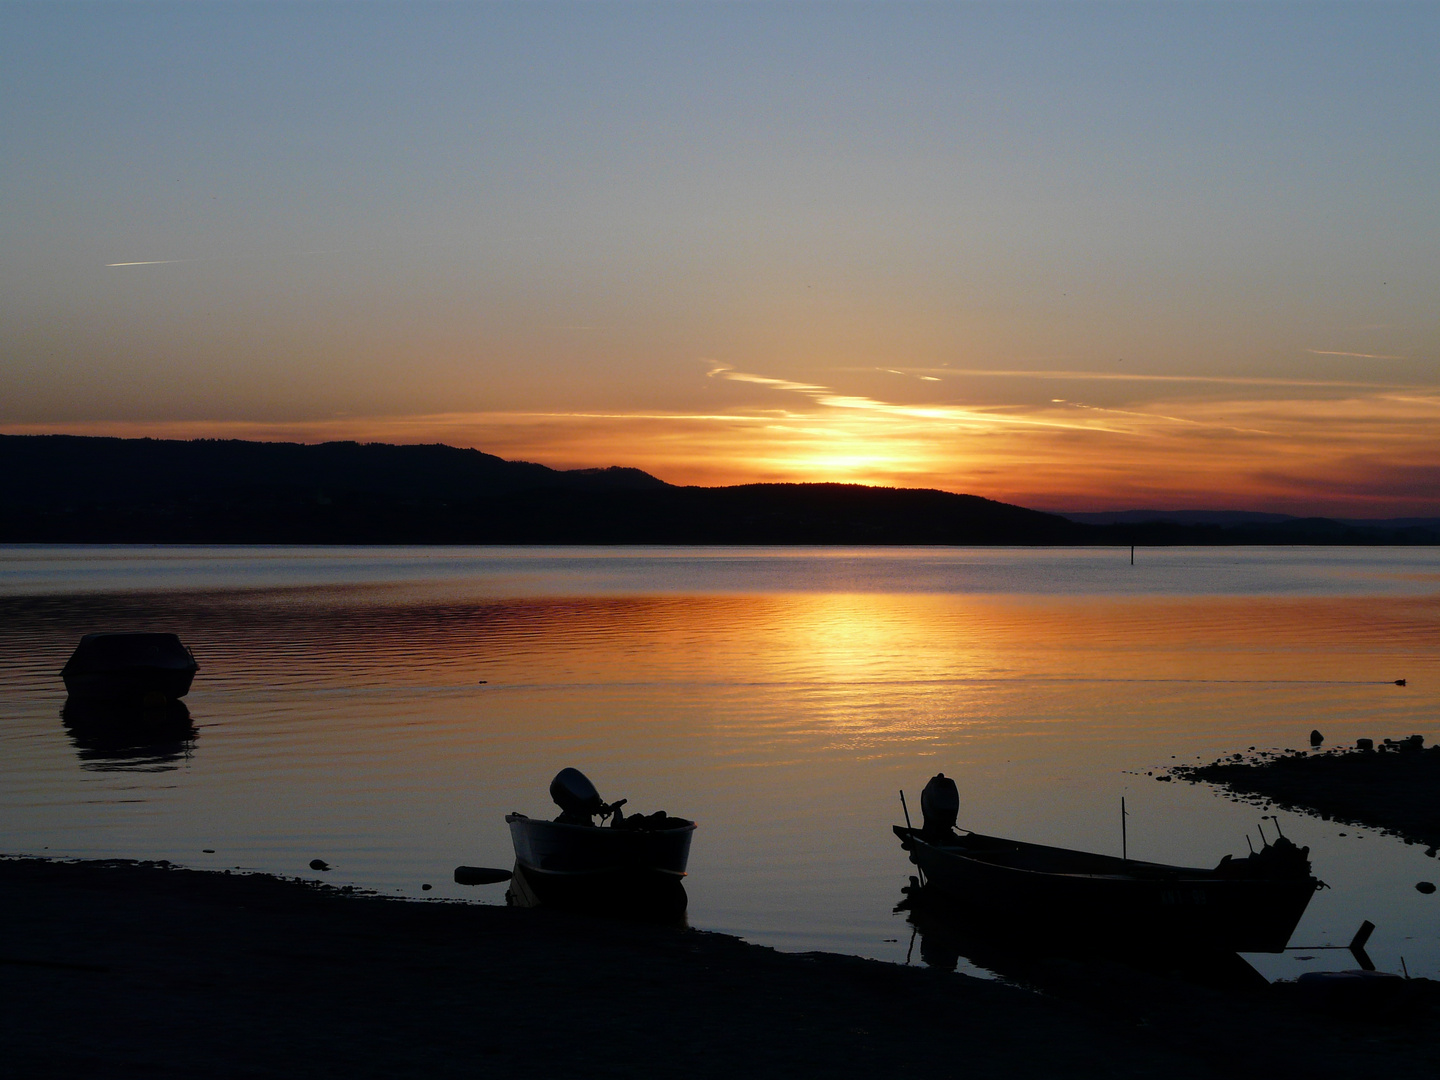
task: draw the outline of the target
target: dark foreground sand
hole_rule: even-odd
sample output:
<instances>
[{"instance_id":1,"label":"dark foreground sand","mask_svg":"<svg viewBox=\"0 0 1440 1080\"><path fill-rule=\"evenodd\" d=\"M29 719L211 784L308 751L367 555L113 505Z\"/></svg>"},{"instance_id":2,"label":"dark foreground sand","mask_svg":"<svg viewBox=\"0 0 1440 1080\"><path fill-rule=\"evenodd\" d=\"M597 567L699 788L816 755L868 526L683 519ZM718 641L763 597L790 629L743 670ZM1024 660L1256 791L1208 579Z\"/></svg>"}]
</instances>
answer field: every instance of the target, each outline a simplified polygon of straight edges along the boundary
<instances>
[{"instance_id":1,"label":"dark foreground sand","mask_svg":"<svg viewBox=\"0 0 1440 1080\"><path fill-rule=\"evenodd\" d=\"M1224 994L1120 969L1057 965L1048 996L950 974L822 954L785 955L719 935L539 911L400 901L341 893L261 876L230 876L130 863L62 863L17 859L0 861L0 1053L8 1076L498 1076L863 1077L1320 1076L1433 1077L1440 1074L1434 997L1420 992L1406 1019L1349 1020L1307 1013L1282 991Z\"/></svg>"}]
</instances>

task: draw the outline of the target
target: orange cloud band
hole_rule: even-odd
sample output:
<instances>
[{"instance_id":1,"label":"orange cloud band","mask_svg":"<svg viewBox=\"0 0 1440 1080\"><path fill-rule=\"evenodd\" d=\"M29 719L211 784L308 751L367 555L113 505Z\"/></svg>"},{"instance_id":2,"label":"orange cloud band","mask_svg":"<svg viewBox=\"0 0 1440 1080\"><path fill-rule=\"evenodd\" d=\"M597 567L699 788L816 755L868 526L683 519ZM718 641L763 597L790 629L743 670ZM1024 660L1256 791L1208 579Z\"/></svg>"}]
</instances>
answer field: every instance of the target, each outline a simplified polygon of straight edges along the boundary
<instances>
[{"instance_id":1,"label":"orange cloud band","mask_svg":"<svg viewBox=\"0 0 1440 1080\"><path fill-rule=\"evenodd\" d=\"M807 399L801 408L707 413L495 412L333 418L283 423L236 420L5 425L9 433L57 432L178 438L236 438L314 442L342 439L407 443L441 442L563 468L615 464L640 467L673 483L713 485L765 481L834 481L943 488L1054 510L1137 506L1247 508L1363 516L1440 515L1440 392L1386 392L1332 399L1171 401L1122 410L1058 401L1031 407L909 406L838 394L802 383L783 388Z\"/></svg>"}]
</instances>

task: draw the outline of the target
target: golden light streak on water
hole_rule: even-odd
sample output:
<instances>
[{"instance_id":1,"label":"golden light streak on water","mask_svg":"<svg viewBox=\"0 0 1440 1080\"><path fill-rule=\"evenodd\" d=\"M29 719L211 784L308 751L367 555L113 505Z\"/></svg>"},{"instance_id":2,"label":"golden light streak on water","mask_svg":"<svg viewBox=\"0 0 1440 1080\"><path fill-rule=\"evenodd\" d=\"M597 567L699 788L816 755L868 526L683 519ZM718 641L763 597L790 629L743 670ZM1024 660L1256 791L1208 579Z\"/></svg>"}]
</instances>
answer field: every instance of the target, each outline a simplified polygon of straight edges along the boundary
<instances>
[{"instance_id":1,"label":"golden light streak on water","mask_svg":"<svg viewBox=\"0 0 1440 1080\"><path fill-rule=\"evenodd\" d=\"M1433 551L1150 551L1133 570L1118 552L793 550L153 549L7 549L0 619L0 850L139 857L301 874L314 856L333 864L332 879L407 894L475 899L447 878L457 863L503 865L508 857L504 812L548 813L545 785L562 764L584 767L606 795L700 819L690 885L694 923L792 947L826 947L895 959L893 905L909 870L886 828L899 818L897 788L915 792L935 770L958 777L967 827L1106 852L1117 847L1116 805L1128 798L1133 854L1163 861L1204 864L1243 849L1260 811L1148 775L1174 763L1259 746L1303 746L1313 726L1334 746L1361 737L1440 736L1440 604ZM159 626L179 631L203 663L190 703L193 736L140 757L98 751L62 720L58 669L83 631ZM1330 883L1302 927L1310 940L1348 938L1363 917L1380 924L1375 957L1403 952L1412 971L1440 972L1440 942L1417 944L1434 913L1412 884L1437 869L1419 850L1360 831L1290 815L1285 830L1313 848L1319 874Z\"/></svg>"}]
</instances>

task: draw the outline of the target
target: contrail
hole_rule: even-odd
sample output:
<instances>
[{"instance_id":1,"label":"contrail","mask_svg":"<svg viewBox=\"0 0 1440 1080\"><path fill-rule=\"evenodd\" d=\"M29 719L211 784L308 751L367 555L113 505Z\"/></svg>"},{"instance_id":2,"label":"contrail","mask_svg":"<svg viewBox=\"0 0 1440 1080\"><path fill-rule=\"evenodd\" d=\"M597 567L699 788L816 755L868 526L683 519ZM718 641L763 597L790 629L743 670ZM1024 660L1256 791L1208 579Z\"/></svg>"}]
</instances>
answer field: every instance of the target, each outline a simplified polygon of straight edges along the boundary
<instances>
[{"instance_id":1,"label":"contrail","mask_svg":"<svg viewBox=\"0 0 1440 1080\"><path fill-rule=\"evenodd\" d=\"M1381 354L1365 354L1354 352L1308 349L1306 351L1315 355L1394 360L1403 360L1409 358L1404 356Z\"/></svg>"},{"instance_id":2,"label":"contrail","mask_svg":"<svg viewBox=\"0 0 1440 1080\"><path fill-rule=\"evenodd\" d=\"M409 244L383 244L363 246L351 246L328 249L310 249L298 251L254 252L181 259L130 261L103 264L106 268L163 265L209 261L251 259L271 259L279 257L292 257L298 255L340 255L368 253L391 250L412 250L454 245L452 241L434 241Z\"/></svg>"}]
</instances>

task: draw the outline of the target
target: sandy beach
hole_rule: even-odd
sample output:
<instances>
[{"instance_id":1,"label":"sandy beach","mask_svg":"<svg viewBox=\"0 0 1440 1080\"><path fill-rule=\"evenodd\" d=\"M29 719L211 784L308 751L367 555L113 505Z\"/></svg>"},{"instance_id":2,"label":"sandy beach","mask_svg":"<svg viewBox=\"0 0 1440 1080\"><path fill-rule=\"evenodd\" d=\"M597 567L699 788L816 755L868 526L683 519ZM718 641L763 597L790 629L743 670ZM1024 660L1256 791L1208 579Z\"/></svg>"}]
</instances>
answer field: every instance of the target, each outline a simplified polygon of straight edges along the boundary
<instances>
[{"instance_id":1,"label":"sandy beach","mask_svg":"<svg viewBox=\"0 0 1440 1080\"><path fill-rule=\"evenodd\" d=\"M0 975L4 988L3 1034L8 1064L24 1075L161 1076L595 1075L784 1076L1080 1076L1345 1075L1432 1076L1440 1066L1429 983L1403 1018L1350 1020L1310 1015L1280 990L1227 994L1118 968L1054 965L1046 995L950 973L824 954L782 954L719 934L504 907L388 900L258 875L203 873L152 863L0 860Z\"/></svg>"}]
</instances>

